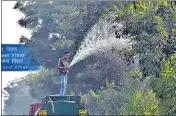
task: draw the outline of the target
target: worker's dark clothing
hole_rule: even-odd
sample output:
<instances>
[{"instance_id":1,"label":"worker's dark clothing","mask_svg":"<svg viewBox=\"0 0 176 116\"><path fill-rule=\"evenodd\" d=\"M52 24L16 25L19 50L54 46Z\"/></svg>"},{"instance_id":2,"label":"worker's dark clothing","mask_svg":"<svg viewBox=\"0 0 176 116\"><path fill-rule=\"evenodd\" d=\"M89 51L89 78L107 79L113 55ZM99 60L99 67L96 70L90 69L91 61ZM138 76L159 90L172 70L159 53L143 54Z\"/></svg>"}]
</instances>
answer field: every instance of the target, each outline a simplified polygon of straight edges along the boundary
<instances>
[{"instance_id":1,"label":"worker's dark clothing","mask_svg":"<svg viewBox=\"0 0 176 116\"><path fill-rule=\"evenodd\" d=\"M68 67L68 63L64 58L60 58L58 62L58 66L60 73L61 87L59 95L62 96L66 95L65 94L66 87L67 81L67 75L68 71L67 73L68 69L63 68L66 67Z\"/></svg>"},{"instance_id":2,"label":"worker's dark clothing","mask_svg":"<svg viewBox=\"0 0 176 116\"><path fill-rule=\"evenodd\" d=\"M67 73L68 69L60 68L59 67L68 67L68 63L64 58L60 58L58 63L59 72L60 70L60 75L64 74L65 76Z\"/></svg>"}]
</instances>

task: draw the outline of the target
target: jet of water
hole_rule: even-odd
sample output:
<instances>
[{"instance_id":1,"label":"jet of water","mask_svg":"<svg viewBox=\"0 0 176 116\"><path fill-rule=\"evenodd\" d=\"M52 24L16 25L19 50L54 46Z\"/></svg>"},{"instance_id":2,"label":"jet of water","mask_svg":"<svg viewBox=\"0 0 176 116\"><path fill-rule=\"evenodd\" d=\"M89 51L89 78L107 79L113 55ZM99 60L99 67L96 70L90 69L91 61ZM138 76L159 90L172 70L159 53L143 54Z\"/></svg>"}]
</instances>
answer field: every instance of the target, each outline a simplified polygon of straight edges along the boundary
<instances>
[{"instance_id":1,"label":"jet of water","mask_svg":"<svg viewBox=\"0 0 176 116\"><path fill-rule=\"evenodd\" d=\"M128 46L129 40L130 39L122 38L118 39L116 38L114 33L111 32L111 29L112 25L109 21L109 23L101 19L100 19L98 23L93 26L86 36L84 41L81 44L79 49L73 59L69 66L69 67L72 66L82 60L89 56L99 52L100 51L107 51L107 50L112 48L112 47L119 50L123 48ZM119 23L115 25L118 27L119 31L124 26L120 23Z\"/></svg>"}]
</instances>

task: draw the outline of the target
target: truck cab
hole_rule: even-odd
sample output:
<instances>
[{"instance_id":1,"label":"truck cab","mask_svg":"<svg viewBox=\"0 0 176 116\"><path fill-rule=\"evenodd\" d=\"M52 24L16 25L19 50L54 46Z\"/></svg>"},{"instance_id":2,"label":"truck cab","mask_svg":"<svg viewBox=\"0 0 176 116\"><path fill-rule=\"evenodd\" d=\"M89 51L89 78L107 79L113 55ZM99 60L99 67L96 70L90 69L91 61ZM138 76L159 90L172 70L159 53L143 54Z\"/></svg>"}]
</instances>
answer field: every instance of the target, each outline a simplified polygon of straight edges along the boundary
<instances>
[{"instance_id":1,"label":"truck cab","mask_svg":"<svg viewBox=\"0 0 176 116\"><path fill-rule=\"evenodd\" d=\"M38 116L43 115L41 116L48 115L84 115L84 116L88 115L88 114L85 104L80 102L80 96L62 96L54 95L50 95L45 97L42 99L42 102L36 103L31 105L31 106L30 110L29 115L34 115Z\"/></svg>"}]
</instances>

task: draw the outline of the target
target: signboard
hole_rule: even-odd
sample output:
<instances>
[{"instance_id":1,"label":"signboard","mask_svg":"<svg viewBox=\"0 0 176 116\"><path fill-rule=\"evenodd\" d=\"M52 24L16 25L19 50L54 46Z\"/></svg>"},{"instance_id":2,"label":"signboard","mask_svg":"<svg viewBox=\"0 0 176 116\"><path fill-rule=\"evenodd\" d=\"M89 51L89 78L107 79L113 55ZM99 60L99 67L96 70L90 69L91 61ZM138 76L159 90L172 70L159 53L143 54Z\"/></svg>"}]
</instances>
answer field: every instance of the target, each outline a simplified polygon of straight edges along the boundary
<instances>
[{"instance_id":1,"label":"signboard","mask_svg":"<svg viewBox=\"0 0 176 116\"><path fill-rule=\"evenodd\" d=\"M1 44L1 71L34 71L39 69L39 66L36 64L32 63L32 56L28 55L27 52L29 48L26 46L22 44Z\"/></svg>"}]
</instances>

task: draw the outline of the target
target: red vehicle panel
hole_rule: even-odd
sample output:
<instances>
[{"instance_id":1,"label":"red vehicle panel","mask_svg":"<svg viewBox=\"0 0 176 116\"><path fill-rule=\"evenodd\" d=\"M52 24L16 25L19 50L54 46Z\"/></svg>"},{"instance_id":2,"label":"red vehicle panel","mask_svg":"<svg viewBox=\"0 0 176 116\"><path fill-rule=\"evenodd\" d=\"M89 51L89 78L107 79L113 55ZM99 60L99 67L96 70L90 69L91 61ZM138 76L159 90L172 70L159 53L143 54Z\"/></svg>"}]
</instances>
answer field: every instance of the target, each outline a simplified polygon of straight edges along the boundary
<instances>
[{"instance_id":1,"label":"red vehicle panel","mask_svg":"<svg viewBox=\"0 0 176 116\"><path fill-rule=\"evenodd\" d=\"M35 103L30 105L31 107L30 108L29 115L34 115L37 110L41 107L42 103L43 102L37 102L39 103Z\"/></svg>"}]
</instances>

